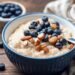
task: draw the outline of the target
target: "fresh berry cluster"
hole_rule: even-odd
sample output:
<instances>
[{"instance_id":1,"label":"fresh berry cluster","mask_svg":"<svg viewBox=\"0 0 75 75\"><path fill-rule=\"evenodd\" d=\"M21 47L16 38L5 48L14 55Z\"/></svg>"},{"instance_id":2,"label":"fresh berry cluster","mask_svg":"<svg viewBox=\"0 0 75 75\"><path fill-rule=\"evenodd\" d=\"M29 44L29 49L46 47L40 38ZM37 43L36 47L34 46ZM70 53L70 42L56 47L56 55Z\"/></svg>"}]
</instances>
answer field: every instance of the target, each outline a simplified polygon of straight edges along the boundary
<instances>
[{"instance_id":1,"label":"fresh berry cluster","mask_svg":"<svg viewBox=\"0 0 75 75\"><path fill-rule=\"evenodd\" d=\"M41 49L41 42L48 42L52 45L58 48L59 49L60 49L65 45L67 44L67 40L65 39L61 36L62 32L60 28L60 24L57 22L52 22L54 23L50 22L49 21L48 17L44 16L43 16L41 20L42 20L42 23L39 22L41 21L34 21L30 24L29 29L30 30L25 30L24 33L24 35L28 37L29 36L31 36L33 38L37 38L37 41L35 43L36 49L39 48L37 49ZM23 39L23 40L27 39L25 36ZM46 48L47 53L48 51L47 46ZM28 39L28 40L29 40L30 39Z\"/></svg>"},{"instance_id":2,"label":"fresh berry cluster","mask_svg":"<svg viewBox=\"0 0 75 75\"><path fill-rule=\"evenodd\" d=\"M7 3L3 4L0 4L0 17L5 18L9 18L19 16L22 12L22 10L20 6L12 3Z\"/></svg>"}]
</instances>

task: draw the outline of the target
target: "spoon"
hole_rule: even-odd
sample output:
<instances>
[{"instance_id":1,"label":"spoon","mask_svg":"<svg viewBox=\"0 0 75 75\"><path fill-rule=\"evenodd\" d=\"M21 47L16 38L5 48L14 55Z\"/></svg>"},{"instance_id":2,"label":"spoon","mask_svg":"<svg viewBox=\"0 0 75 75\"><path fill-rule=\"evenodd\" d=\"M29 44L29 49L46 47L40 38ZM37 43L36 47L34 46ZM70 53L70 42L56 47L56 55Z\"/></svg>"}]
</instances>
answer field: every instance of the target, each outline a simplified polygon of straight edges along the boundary
<instances>
[{"instance_id":1,"label":"spoon","mask_svg":"<svg viewBox=\"0 0 75 75\"><path fill-rule=\"evenodd\" d=\"M75 44L75 38L74 38L70 37L72 38L66 39L67 41L72 43Z\"/></svg>"}]
</instances>

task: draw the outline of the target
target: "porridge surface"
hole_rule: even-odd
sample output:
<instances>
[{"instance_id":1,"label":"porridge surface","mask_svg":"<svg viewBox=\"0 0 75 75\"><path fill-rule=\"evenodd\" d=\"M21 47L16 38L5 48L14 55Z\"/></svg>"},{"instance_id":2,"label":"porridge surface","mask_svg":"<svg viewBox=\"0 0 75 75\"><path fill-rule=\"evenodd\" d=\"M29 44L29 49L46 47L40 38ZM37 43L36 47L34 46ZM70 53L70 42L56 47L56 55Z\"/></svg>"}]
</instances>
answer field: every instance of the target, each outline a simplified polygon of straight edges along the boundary
<instances>
[{"instance_id":1,"label":"porridge surface","mask_svg":"<svg viewBox=\"0 0 75 75\"><path fill-rule=\"evenodd\" d=\"M70 44L68 42L65 46L64 44L61 49L58 48L54 46L55 45L48 42L41 42L41 44L46 44L48 49L48 52L46 53L45 54L44 50L39 50L41 49L37 50L36 51L36 46L32 44L29 40L21 40L24 36L25 38L24 31L29 30L29 28L30 24L34 21L29 21L31 22L25 23L23 24L18 27L10 36L8 40L8 45L12 48L18 53L22 54L26 56L37 57L43 57L41 58L50 57L57 56L67 52L70 50L69 47ZM68 27L65 26L65 27L62 25L60 25L60 28L62 32L60 35L63 37L64 37L68 38L72 36L72 32L70 31ZM35 37L33 37L33 40L35 41L38 39ZM38 19L40 23L43 22L39 19ZM30 31L34 31L32 28Z\"/></svg>"}]
</instances>

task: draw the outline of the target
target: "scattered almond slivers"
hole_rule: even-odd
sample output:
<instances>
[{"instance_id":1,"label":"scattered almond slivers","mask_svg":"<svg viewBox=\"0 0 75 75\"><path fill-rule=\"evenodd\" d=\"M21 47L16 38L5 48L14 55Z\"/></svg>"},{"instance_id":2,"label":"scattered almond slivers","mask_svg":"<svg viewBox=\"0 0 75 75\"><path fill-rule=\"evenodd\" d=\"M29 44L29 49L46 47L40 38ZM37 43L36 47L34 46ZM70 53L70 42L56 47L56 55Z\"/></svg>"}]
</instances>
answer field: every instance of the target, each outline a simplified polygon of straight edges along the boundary
<instances>
[{"instance_id":1,"label":"scattered almond slivers","mask_svg":"<svg viewBox=\"0 0 75 75\"><path fill-rule=\"evenodd\" d=\"M31 36L25 36L20 39L23 41L28 40L32 38Z\"/></svg>"},{"instance_id":2,"label":"scattered almond slivers","mask_svg":"<svg viewBox=\"0 0 75 75\"><path fill-rule=\"evenodd\" d=\"M59 41L63 36L64 35L59 35L57 37Z\"/></svg>"},{"instance_id":3,"label":"scattered almond slivers","mask_svg":"<svg viewBox=\"0 0 75 75\"><path fill-rule=\"evenodd\" d=\"M33 44L35 43L35 41L32 37L31 39L28 40Z\"/></svg>"},{"instance_id":4,"label":"scattered almond slivers","mask_svg":"<svg viewBox=\"0 0 75 75\"><path fill-rule=\"evenodd\" d=\"M44 50L44 53L48 53L49 51L50 50L46 47L42 50Z\"/></svg>"},{"instance_id":5,"label":"scattered almond slivers","mask_svg":"<svg viewBox=\"0 0 75 75\"><path fill-rule=\"evenodd\" d=\"M58 38L55 36L50 38L49 39L49 43L53 45L57 42Z\"/></svg>"},{"instance_id":6,"label":"scattered almond slivers","mask_svg":"<svg viewBox=\"0 0 75 75\"><path fill-rule=\"evenodd\" d=\"M36 46L40 44L41 40L40 40L37 38L34 44Z\"/></svg>"},{"instance_id":7,"label":"scattered almond slivers","mask_svg":"<svg viewBox=\"0 0 75 75\"><path fill-rule=\"evenodd\" d=\"M43 53L48 53L49 51L49 49L48 49L46 44L45 43L41 45L41 49L45 52Z\"/></svg>"},{"instance_id":8,"label":"scattered almond slivers","mask_svg":"<svg viewBox=\"0 0 75 75\"><path fill-rule=\"evenodd\" d=\"M41 46L39 45L37 45L36 48L37 51L40 51L41 50Z\"/></svg>"},{"instance_id":9,"label":"scattered almond slivers","mask_svg":"<svg viewBox=\"0 0 75 75\"><path fill-rule=\"evenodd\" d=\"M48 46L44 43L45 44L41 44L41 49L42 49Z\"/></svg>"},{"instance_id":10,"label":"scattered almond slivers","mask_svg":"<svg viewBox=\"0 0 75 75\"><path fill-rule=\"evenodd\" d=\"M41 40L46 36L44 35L46 34L42 33L38 35L38 39Z\"/></svg>"},{"instance_id":11,"label":"scattered almond slivers","mask_svg":"<svg viewBox=\"0 0 75 75\"><path fill-rule=\"evenodd\" d=\"M48 38L51 38L51 35L48 35Z\"/></svg>"},{"instance_id":12,"label":"scattered almond slivers","mask_svg":"<svg viewBox=\"0 0 75 75\"><path fill-rule=\"evenodd\" d=\"M56 29L57 27L58 26L54 23L52 23L51 26L52 29Z\"/></svg>"}]
</instances>

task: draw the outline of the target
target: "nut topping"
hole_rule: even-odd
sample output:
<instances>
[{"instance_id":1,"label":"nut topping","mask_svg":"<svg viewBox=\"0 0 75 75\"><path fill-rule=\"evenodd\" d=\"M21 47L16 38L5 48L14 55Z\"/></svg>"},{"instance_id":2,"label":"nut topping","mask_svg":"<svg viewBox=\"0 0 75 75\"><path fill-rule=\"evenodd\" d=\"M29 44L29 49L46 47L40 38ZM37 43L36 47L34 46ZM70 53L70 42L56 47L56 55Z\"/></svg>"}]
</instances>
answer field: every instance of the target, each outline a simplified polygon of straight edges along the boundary
<instances>
[{"instance_id":1,"label":"nut topping","mask_svg":"<svg viewBox=\"0 0 75 75\"><path fill-rule=\"evenodd\" d=\"M46 47L42 50L44 50L44 53L48 53L49 51L50 50Z\"/></svg>"},{"instance_id":2,"label":"nut topping","mask_svg":"<svg viewBox=\"0 0 75 75\"><path fill-rule=\"evenodd\" d=\"M51 28L54 29L58 28L57 27L57 26L54 22L52 25L51 23Z\"/></svg>"},{"instance_id":3,"label":"nut topping","mask_svg":"<svg viewBox=\"0 0 75 75\"><path fill-rule=\"evenodd\" d=\"M38 35L38 37L41 41L45 36L45 35L46 34L42 33Z\"/></svg>"},{"instance_id":4,"label":"nut topping","mask_svg":"<svg viewBox=\"0 0 75 75\"><path fill-rule=\"evenodd\" d=\"M40 44L41 41L37 38L34 45L36 46Z\"/></svg>"},{"instance_id":5,"label":"nut topping","mask_svg":"<svg viewBox=\"0 0 75 75\"><path fill-rule=\"evenodd\" d=\"M33 44L35 43L34 39L32 38L28 40Z\"/></svg>"},{"instance_id":6,"label":"nut topping","mask_svg":"<svg viewBox=\"0 0 75 75\"><path fill-rule=\"evenodd\" d=\"M49 43L53 45L57 42L58 38L55 36L50 38L49 39Z\"/></svg>"},{"instance_id":7,"label":"nut topping","mask_svg":"<svg viewBox=\"0 0 75 75\"><path fill-rule=\"evenodd\" d=\"M45 48L47 46L44 42L44 44L41 44L41 49Z\"/></svg>"},{"instance_id":8,"label":"nut topping","mask_svg":"<svg viewBox=\"0 0 75 75\"><path fill-rule=\"evenodd\" d=\"M38 51L42 50L41 49L41 46L39 45L38 45L34 48Z\"/></svg>"},{"instance_id":9,"label":"nut topping","mask_svg":"<svg viewBox=\"0 0 75 75\"><path fill-rule=\"evenodd\" d=\"M20 39L23 41L28 40L32 38L31 36L24 36L24 37Z\"/></svg>"}]
</instances>

